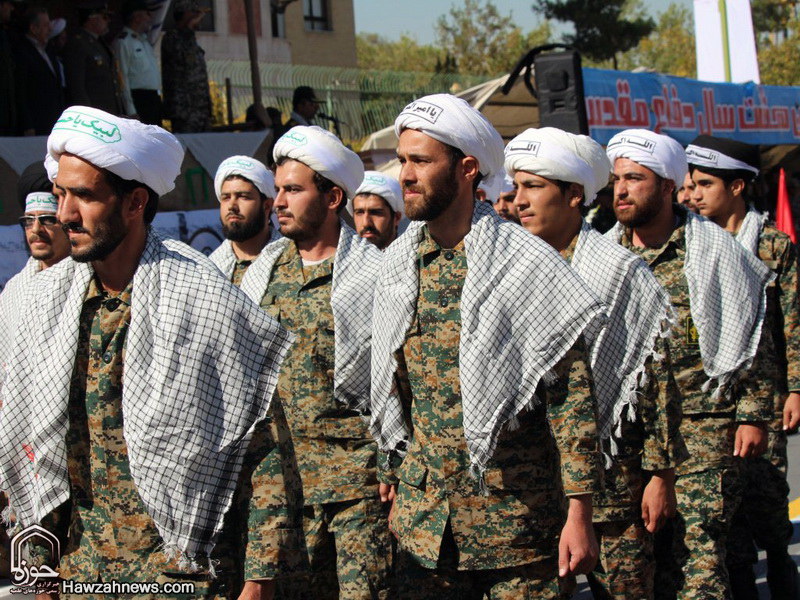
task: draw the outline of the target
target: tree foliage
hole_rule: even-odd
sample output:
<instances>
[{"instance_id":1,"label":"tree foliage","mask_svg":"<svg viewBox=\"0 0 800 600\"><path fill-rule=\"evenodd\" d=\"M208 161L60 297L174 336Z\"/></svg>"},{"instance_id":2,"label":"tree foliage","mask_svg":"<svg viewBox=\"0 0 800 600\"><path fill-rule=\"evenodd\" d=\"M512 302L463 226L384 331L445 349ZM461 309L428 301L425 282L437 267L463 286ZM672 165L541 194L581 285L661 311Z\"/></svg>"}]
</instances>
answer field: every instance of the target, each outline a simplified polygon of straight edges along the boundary
<instances>
[{"instance_id":1,"label":"tree foliage","mask_svg":"<svg viewBox=\"0 0 800 600\"><path fill-rule=\"evenodd\" d=\"M545 22L527 34L515 25L511 14L502 15L491 0L466 0L462 3L452 5L448 13L437 20L436 27L438 45L454 58L459 73L477 75L500 75L511 70L522 54L532 47L548 42L550 38L550 26Z\"/></svg>"},{"instance_id":2,"label":"tree foliage","mask_svg":"<svg viewBox=\"0 0 800 600\"><path fill-rule=\"evenodd\" d=\"M623 53L633 48L654 30L655 24L651 18L645 16L641 10L632 11L627 0L537 0L534 9L549 19L573 23L575 33L564 35L564 41L578 49L582 54L597 61L611 60L617 69L617 53Z\"/></svg>"},{"instance_id":3,"label":"tree foliage","mask_svg":"<svg viewBox=\"0 0 800 600\"><path fill-rule=\"evenodd\" d=\"M648 36L642 39L639 44L620 57L619 66L624 70L632 70L637 68L652 69L657 72L684 77L696 78L696 61L695 40L691 9L677 4L670 4L666 10L659 15L655 30Z\"/></svg>"},{"instance_id":4,"label":"tree foliage","mask_svg":"<svg viewBox=\"0 0 800 600\"><path fill-rule=\"evenodd\" d=\"M365 69L422 72L432 73L437 72L452 72L440 67L447 60L445 55L438 49L430 45L421 45L415 39L403 34L398 41L391 41L377 34L371 33L362 33L357 35L356 40L357 61L360 68Z\"/></svg>"},{"instance_id":5,"label":"tree foliage","mask_svg":"<svg viewBox=\"0 0 800 600\"><path fill-rule=\"evenodd\" d=\"M782 40L774 42L770 40L763 41L758 52L759 71L762 83L770 85L800 85L800 20L792 18L786 24L786 33Z\"/></svg>"}]
</instances>

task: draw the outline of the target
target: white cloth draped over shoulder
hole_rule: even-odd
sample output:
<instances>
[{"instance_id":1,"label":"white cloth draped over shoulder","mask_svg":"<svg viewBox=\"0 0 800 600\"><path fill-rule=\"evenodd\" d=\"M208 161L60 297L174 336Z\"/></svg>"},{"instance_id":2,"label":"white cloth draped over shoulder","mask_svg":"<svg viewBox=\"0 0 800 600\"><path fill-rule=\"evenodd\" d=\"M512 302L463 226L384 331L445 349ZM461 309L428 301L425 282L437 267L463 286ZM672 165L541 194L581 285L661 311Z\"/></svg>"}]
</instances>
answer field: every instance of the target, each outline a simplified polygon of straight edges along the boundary
<instances>
[{"instance_id":1,"label":"white cloth draped over shoulder","mask_svg":"<svg viewBox=\"0 0 800 600\"><path fill-rule=\"evenodd\" d=\"M550 381L554 367L582 335L594 339L605 322L604 305L552 247L515 224L502 220L487 203L476 202L473 209L472 226L464 241L468 266L461 299L461 321L459 365L464 427L473 475L481 476L493 454L499 434L506 425L513 423L520 412L537 405L536 388L541 380ZM419 288L417 252L423 235L424 222L413 222L404 234L385 251L385 260L377 286L373 313L382 319L373 332L371 431L382 451L404 455L411 434L403 416L403 406L393 387L396 365L395 352L401 348L415 313Z\"/></svg>"},{"instance_id":2,"label":"white cloth draped over shoulder","mask_svg":"<svg viewBox=\"0 0 800 600\"><path fill-rule=\"evenodd\" d=\"M759 344L766 306L766 286L775 276L754 254L744 250L725 230L703 217L679 208L685 216L685 260L683 269L689 289L691 314L699 336L699 347L704 370L709 379L703 387L707 391L713 384L715 396L729 389L728 385L751 366ZM624 227L618 222L605 236L619 243Z\"/></svg>"},{"instance_id":3,"label":"white cloth draped over shoulder","mask_svg":"<svg viewBox=\"0 0 800 600\"><path fill-rule=\"evenodd\" d=\"M373 298L376 283L382 266L383 254L377 247L359 236L346 223L340 221L341 230L333 262L333 274L331 294L331 304L334 320L334 396L337 401L362 414L368 411L370 392L370 369ZM257 260L246 270L240 289L259 305L269 284L276 261L293 240L282 238L265 246Z\"/></svg>"},{"instance_id":4,"label":"white cloth draped over shoulder","mask_svg":"<svg viewBox=\"0 0 800 600\"><path fill-rule=\"evenodd\" d=\"M178 553L193 566L195 556L210 553L231 504L243 458L255 424L266 416L278 377L280 366L293 337L251 302L242 292L224 280L205 256L179 241L162 239L151 230L133 279L130 328L127 335L122 400L125 428L124 432L133 479L149 515L153 518L167 551ZM7 493L19 527L36 523L71 497L65 441L71 380L78 344L80 314L93 272L91 265L67 259L37 275L24 300L28 308L22 318L2 395L3 404L0 422L0 487Z\"/></svg>"},{"instance_id":5,"label":"white cloth draped over shoulder","mask_svg":"<svg viewBox=\"0 0 800 600\"><path fill-rule=\"evenodd\" d=\"M591 364L598 406L598 427L601 438L611 440L612 454L616 454L615 436L620 436L623 417L633 422L636 417L637 391L647 383L645 364L649 358L662 359L655 347L659 337L666 338L670 336L674 318L669 295L661 286L644 261L628 250L608 239L584 222L581 229L571 264L589 286L607 306L609 321L596 340L591 340Z\"/></svg>"},{"instance_id":6,"label":"white cloth draped over shoulder","mask_svg":"<svg viewBox=\"0 0 800 600\"><path fill-rule=\"evenodd\" d=\"M747 212L738 233L735 238L742 246L756 256L758 256L758 249L761 233L767 221L767 216L750 207Z\"/></svg>"},{"instance_id":7,"label":"white cloth draped over shoulder","mask_svg":"<svg viewBox=\"0 0 800 600\"><path fill-rule=\"evenodd\" d=\"M30 257L22 270L8 281L0 294L0 386L2 386L6 373L8 357L19 319L25 313L27 309L24 303L24 298L27 287L41 269L40 261Z\"/></svg>"},{"instance_id":8,"label":"white cloth draped over shoulder","mask_svg":"<svg viewBox=\"0 0 800 600\"><path fill-rule=\"evenodd\" d=\"M231 279L237 259L233 249L231 241L226 239L209 255L209 259L216 265L227 279ZM278 240L282 237L277 228L271 226L270 236L268 244ZM260 260L263 255L260 254L253 262L253 265Z\"/></svg>"}]
</instances>

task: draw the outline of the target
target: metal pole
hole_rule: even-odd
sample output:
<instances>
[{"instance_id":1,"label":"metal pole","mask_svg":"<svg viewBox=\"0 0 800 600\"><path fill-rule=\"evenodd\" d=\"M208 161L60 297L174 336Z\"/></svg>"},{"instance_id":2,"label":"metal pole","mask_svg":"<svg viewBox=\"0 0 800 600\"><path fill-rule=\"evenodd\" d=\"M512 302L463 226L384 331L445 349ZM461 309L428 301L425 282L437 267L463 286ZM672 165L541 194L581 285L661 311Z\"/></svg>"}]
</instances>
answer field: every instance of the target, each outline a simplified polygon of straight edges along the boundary
<instances>
[{"instance_id":1,"label":"metal pole","mask_svg":"<svg viewBox=\"0 0 800 600\"><path fill-rule=\"evenodd\" d=\"M258 64L258 55L254 14L253 7L253 0L244 0L245 11L247 26L248 46L251 70L251 77L253 100L256 115L263 121L265 126L270 127L272 122L267 115L262 103L260 75Z\"/></svg>"},{"instance_id":2,"label":"metal pole","mask_svg":"<svg viewBox=\"0 0 800 600\"><path fill-rule=\"evenodd\" d=\"M232 126L233 122L233 115L232 98L231 81L229 77L225 77L225 91L227 110L227 124Z\"/></svg>"}]
</instances>

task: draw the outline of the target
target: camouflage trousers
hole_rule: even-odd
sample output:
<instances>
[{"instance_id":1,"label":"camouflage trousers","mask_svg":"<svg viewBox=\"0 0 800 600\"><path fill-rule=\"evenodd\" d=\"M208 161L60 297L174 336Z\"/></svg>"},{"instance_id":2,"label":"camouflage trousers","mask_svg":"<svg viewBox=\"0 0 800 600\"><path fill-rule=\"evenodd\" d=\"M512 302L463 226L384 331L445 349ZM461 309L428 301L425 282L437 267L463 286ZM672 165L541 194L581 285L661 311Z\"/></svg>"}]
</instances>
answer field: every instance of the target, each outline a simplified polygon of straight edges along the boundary
<instances>
[{"instance_id":1,"label":"camouflage trousers","mask_svg":"<svg viewBox=\"0 0 800 600\"><path fill-rule=\"evenodd\" d=\"M671 600L677 598L684 600L724 600L730 598L730 587L728 573L725 563L727 542L731 521L740 501L742 489L738 466L713 468L700 472L679 475L676 479L677 514L655 537L656 572L654 589L656 600Z\"/></svg>"},{"instance_id":2,"label":"camouflage trousers","mask_svg":"<svg viewBox=\"0 0 800 600\"><path fill-rule=\"evenodd\" d=\"M575 587L570 581L564 590L560 589L557 573L557 559L541 561L524 565L505 568L467 571L458 570L458 553L449 524L445 530L436 569L428 569L420 565L411 553L402 550L398 552L396 568L398 600L556 600L571 597Z\"/></svg>"},{"instance_id":3,"label":"camouflage trousers","mask_svg":"<svg viewBox=\"0 0 800 600\"><path fill-rule=\"evenodd\" d=\"M653 552L653 538L640 519L630 521L615 521L594 523L594 528L600 551L599 561L593 572L586 575L595 600L607 599L622 600L648 600L653 598L653 580L655 568Z\"/></svg>"},{"instance_id":4,"label":"camouflage trousers","mask_svg":"<svg viewBox=\"0 0 800 600\"><path fill-rule=\"evenodd\" d=\"M742 473L744 488L741 505L734 516L728 541L727 565L732 577L733 598L758 597L753 595L756 585L753 567L758 561L758 548L766 550L768 570L767 576L772 598L796 598L797 580L796 566L788 553L788 546L793 533L793 527L789 519L788 508L789 486L786 477L786 435L782 432L769 432L769 451L765 456L742 461Z\"/></svg>"},{"instance_id":5,"label":"camouflage trousers","mask_svg":"<svg viewBox=\"0 0 800 600\"><path fill-rule=\"evenodd\" d=\"M319 600L331 599L352 600L386 600L392 597L392 543L388 525L388 505L383 505L377 497L317 505L308 505L303 508L303 522L311 574L277 582L276 599Z\"/></svg>"}]
</instances>

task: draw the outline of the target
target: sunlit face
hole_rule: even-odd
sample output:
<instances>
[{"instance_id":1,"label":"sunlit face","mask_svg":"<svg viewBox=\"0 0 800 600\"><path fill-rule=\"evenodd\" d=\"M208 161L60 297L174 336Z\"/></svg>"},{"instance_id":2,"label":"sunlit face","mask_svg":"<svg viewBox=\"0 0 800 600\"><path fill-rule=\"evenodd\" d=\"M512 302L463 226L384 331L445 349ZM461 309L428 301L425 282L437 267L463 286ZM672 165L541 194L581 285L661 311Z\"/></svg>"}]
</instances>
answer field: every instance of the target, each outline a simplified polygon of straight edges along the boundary
<instances>
[{"instance_id":1,"label":"sunlit face","mask_svg":"<svg viewBox=\"0 0 800 600\"><path fill-rule=\"evenodd\" d=\"M70 255L70 242L57 219L55 213L44 211L27 211L21 220L24 230L31 257L42 262L47 266L51 266Z\"/></svg>"},{"instance_id":2,"label":"sunlit face","mask_svg":"<svg viewBox=\"0 0 800 600\"><path fill-rule=\"evenodd\" d=\"M64 154L60 158L56 185L60 192L58 217L69 239L72 259L81 262L86 262L103 260L117 248L127 235L128 228L123 217L123 210L126 200L116 196L106 180L104 172L99 168L73 155Z\"/></svg>"},{"instance_id":3,"label":"sunlit face","mask_svg":"<svg viewBox=\"0 0 800 600\"><path fill-rule=\"evenodd\" d=\"M630 227L639 227L648 223L658 215L664 207L664 186L666 181L659 177L651 170L627 158L617 158L614 163L613 181L614 185L614 210L617 220L624 225Z\"/></svg>"},{"instance_id":4,"label":"sunlit face","mask_svg":"<svg viewBox=\"0 0 800 600\"><path fill-rule=\"evenodd\" d=\"M312 240L317 237L330 209L328 193L319 192L314 180L314 171L304 164L294 160L289 160L277 167L275 176L276 194L274 208L279 224L280 232L283 236L296 241Z\"/></svg>"},{"instance_id":5,"label":"sunlit face","mask_svg":"<svg viewBox=\"0 0 800 600\"><path fill-rule=\"evenodd\" d=\"M692 196L696 186L690 173L687 173L681 186L677 191L677 201L691 211L697 213L698 211L696 206L692 198Z\"/></svg>"},{"instance_id":6,"label":"sunlit face","mask_svg":"<svg viewBox=\"0 0 800 600\"><path fill-rule=\"evenodd\" d=\"M523 171L517 171L514 176L516 191L514 202L517 210L520 223L526 230L552 244L563 235L564 230L569 226L570 200L557 183L549 179Z\"/></svg>"},{"instance_id":7,"label":"sunlit face","mask_svg":"<svg viewBox=\"0 0 800 600\"><path fill-rule=\"evenodd\" d=\"M406 129L401 133L397 150L397 155L401 165L400 182L403 190L406 216L411 220L424 221L433 221L448 208L455 198L457 193L456 164L447 148L444 144L417 130Z\"/></svg>"},{"instance_id":8,"label":"sunlit face","mask_svg":"<svg viewBox=\"0 0 800 600\"><path fill-rule=\"evenodd\" d=\"M513 191L501 193L499 197L493 205L494 209L502 218L519 224L520 222L517 208L514 201L515 201L516 191L512 190Z\"/></svg>"},{"instance_id":9,"label":"sunlit face","mask_svg":"<svg viewBox=\"0 0 800 600\"><path fill-rule=\"evenodd\" d=\"M224 235L228 240L240 242L248 240L259 234L267 227L268 217L272 207L272 199L263 200L257 187L251 182L238 176L231 176L222 183L220 197L220 218Z\"/></svg>"},{"instance_id":10,"label":"sunlit face","mask_svg":"<svg viewBox=\"0 0 800 600\"><path fill-rule=\"evenodd\" d=\"M734 197L731 187L727 185L723 179L703 172L695 168L691 175L695 188L691 195L691 199L700 214L710 219L727 217L733 210Z\"/></svg>"},{"instance_id":11,"label":"sunlit face","mask_svg":"<svg viewBox=\"0 0 800 600\"><path fill-rule=\"evenodd\" d=\"M353 200L353 217L356 230L360 236L370 241L380 249L386 248L397 236L397 227L400 217L400 213L395 213L386 200L376 194L357 194Z\"/></svg>"}]
</instances>

